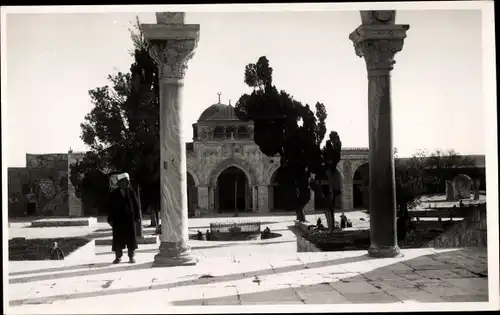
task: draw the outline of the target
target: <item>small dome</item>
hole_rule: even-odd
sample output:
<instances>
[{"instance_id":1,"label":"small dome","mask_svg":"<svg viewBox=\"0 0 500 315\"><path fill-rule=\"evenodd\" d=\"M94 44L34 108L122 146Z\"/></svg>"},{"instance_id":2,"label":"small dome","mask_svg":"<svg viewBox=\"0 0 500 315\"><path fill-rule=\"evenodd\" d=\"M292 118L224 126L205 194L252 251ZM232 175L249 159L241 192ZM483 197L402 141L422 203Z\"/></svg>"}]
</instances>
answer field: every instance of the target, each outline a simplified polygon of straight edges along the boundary
<instances>
[{"instance_id":1,"label":"small dome","mask_svg":"<svg viewBox=\"0 0 500 315\"><path fill-rule=\"evenodd\" d=\"M210 106L206 109L203 112L199 117L198 121L214 121L227 120L239 120L236 115L234 107L230 105L220 104L222 103L218 103Z\"/></svg>"}]
</instances>

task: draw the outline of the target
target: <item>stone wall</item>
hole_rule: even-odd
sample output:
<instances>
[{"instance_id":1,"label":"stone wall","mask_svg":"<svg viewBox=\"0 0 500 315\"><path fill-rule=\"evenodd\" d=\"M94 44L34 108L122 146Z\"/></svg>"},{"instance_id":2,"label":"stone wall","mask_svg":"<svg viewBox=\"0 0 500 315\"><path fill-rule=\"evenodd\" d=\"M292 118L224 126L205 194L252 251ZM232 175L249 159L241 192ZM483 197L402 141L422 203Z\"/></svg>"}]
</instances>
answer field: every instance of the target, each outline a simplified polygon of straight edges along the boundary
<instances>
[{"instance_id":1,"label":"stone wall","mask_svg":"<svg viewBox=\"0 0 500 315\"><path fill-rule=\"evenodd\" d=\"M28 215L60 216L64 216L68 214L68 180L67 155L65 160L62 155L43 155L38 159L33 155L27 155L27 168L8 168L9 216L23 216L27 214L28 204L34 204L34 212Z\"/></svg>"},{"instance_id":2,"label":"stone wall","mask_svg":"<svg viewBox=\"0 0 500 315\"><path fill-rule=\"evenodd\" d=\"M470 215L466 217L461 221L455 224L439 236L432 241L428 243L427 247L440 248L472 247L487 247L487 230L486 207L486 202L476 207L472 208Z\"/></svg>"},{"instance_id":3,"label":"stone wall","mask_svg":"<svg viewBox=\"0 0 500 315\"><path fill-rule=\"evenodd\" d=\"M307 240L301 236L297 235L297 252L321 252L321 250Z\"/></svg>"}]
</instances>

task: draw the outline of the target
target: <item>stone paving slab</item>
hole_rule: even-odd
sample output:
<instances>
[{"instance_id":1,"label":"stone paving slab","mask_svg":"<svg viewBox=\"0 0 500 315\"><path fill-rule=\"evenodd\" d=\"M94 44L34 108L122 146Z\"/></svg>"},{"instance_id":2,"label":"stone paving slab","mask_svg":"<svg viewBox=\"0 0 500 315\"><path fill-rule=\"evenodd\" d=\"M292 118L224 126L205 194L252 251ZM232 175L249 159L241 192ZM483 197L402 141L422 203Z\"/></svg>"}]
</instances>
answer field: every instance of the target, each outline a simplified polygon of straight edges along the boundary
<instances>
[{"instance_id":1,"label":"stone paving slab","mask_svg":"<svg viewBox=\"0 0 500 315\"><path fill-rule=\"evenodd\" d=\"M163 268L152 268L154 253L137 253L137 264L110 265L109 255L96 256L92 265L88 262L9 262L10 279L9 290L10 311L17 314L30 313L62 313L82 305L92 304L92 309L103 312L107 304L127 301L130 310L138 309L147 301L149 307L155 307L162 312L173 306L250 305L270 305L275 304L290 305L364 303L375 303L400 304L413 303L486 301L488 297L488 279L471 273L467 274L467 265L481 264L485 253L480 250L476 251L457 250L417 249L403 250L403 257L386 259L374 259L367 256L365 251L318 253L293 253L277 255L258 255L222 256L203 259L195 266ZM461 256L462 266L439 259L440 255ZM462 257L477 257L472 262ZM419 268L419 263L427 268Z\"/></svg>"},{"instance_id":2,"label":"stone paving slab","mask_svg":"<svg viewBox=\"0 0 500 315\"><path fill-rule=\"evenodd\" d=\"M253 217L227 218L228 221L260 221L283 236L277 239L236 242L189 241L193 252L200 260L196 266L161 268L152 268L153 257L158 251L158 245L140 245L136 253L137 263L112 265L113 255L110 246L96 246L96 256L76 262L56 261L9 262L9 278L8 293L10 304L10 313L23 314L57 313L62 314L73 313L85 305L85 313L117 313L123 305L123 312L141 313L147 309L157 313L168 313L171 307L184 306L223 306L268 305L268 310L274 305L304 306L308 305L382 303L400 305L416 303L449 302L483 302L488 300L487 256L486 250L466 249L402 249L403 257L384 259L372 259L364 251L297 253L296 237L287 227L293 225L294 215L287 217ZM43 236L70 233L83 233L82 228L25 228L17 223L14 234L37 229ZM189 219L190 233L194 234L198 229L202 231L215 219L209 218ZM106 223L98 223L97 230L84 231L97 237L108 232L109 228ZM354 219L364 213L350 212L349 218ZM308 215L308 219L313 223L319 215Z\"/></svg>"}]
</instances>

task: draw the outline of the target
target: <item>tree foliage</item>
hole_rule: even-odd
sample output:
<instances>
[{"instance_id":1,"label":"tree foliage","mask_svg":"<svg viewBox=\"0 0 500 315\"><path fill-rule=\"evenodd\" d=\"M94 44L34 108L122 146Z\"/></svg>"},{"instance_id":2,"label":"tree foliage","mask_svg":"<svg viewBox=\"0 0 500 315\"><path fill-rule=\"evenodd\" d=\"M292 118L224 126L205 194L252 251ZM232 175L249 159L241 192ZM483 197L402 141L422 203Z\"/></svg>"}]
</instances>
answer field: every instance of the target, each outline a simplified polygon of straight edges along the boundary
<instances>
[{"instance_id":1,"label":"tree foliage","mask_svg":"<svg viewBox=\"0 0 500 315\"><path fill-rule=\"evenodd\" d=\"M160 198L159 185L159 160L160 156L159 147L159 102L158 69L149 54L147 43L138 29L139 20L131 31L131 35L134 45L134 49L131 53L134 59L129 73L118 72L107 77L111 84L88 91L94 108L85 116L82 126L81 138L90 149L83 160L75 164L72 168L72 182L79 191L84 195L92 196L91 189L83 184L98 175L106 177L113 172L129 172L134 187L141 186L141 200L144 210L150 206L158 207Z\"/></svg>"},{"instance_id":2,"label":"tree foliage","mask_svg":"<svg viewBox=\"0 0 500 315\"><path fill-rule=\"evenodd\" d=\"M448 178L447 172L451 170L474 165L474 160L467 156L461 155L453 149L445 151L438 149L429 154L426 150L417 151L411 158L395 159L396 194L397 207L404 213L407 209L415 206L419 197L425 193L429 193L433 186L437 185L444 188L444 183Z\"/></svg>"},{"instance_id":3,"label":"tree foliage","mask_svg":"<svg viewBox=\"0 0 500 315\"><path fill-rule=\"evenodd\" d=\"M337 133L332 132L326 144L322 149L321 145L326 133L326 123L327 114L324 104L317 102L313 111L308 104L303 104L293 98L290 94L283 90L278 90L273 84L273 71L267 58L263 56L255 63L248 64L245 68L244 77L244 82L253 89L252 93L242 95L236 104L236 114L242 121L252 121L254 125L254 140L264 154L270 157L280 156L280 174L277 178L278 184L282 186L287 196L285 203L288 210L296 210L298 220L305 220L303 209L310 199L311 179L316 174L325 173L329 169L335 171L337 165L340 158L341 143Z\"/></svg>"}]
</instances>

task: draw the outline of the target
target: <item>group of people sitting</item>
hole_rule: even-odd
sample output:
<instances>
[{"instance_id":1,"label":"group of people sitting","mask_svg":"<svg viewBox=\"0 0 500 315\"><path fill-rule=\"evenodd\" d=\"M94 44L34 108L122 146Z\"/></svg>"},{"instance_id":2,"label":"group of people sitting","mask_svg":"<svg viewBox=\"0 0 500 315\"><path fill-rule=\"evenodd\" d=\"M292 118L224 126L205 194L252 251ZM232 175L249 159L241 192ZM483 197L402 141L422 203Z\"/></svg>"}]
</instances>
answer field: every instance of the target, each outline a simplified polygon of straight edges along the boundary
<instances>
[{"instance_id":1,"label":"group of people sitting","mask_svg":"<svg viewBox=\"0 0 500 315\"><path fill-rule=\"evenodd\" d=\"M352 227L352 223L347 217L344 212L343 214L339 217L341 218L340 227L341 229L348 228ZM316 224L316 228L317 230L321 230L325 229L325 227L322 223L321 217L320 219L319 217Z\"/></svg>"}]
</instances>

